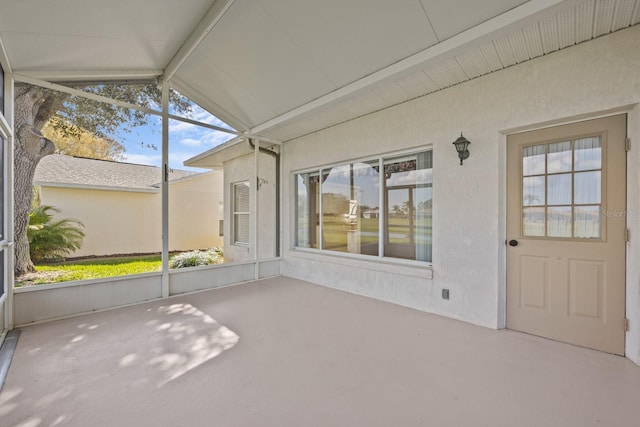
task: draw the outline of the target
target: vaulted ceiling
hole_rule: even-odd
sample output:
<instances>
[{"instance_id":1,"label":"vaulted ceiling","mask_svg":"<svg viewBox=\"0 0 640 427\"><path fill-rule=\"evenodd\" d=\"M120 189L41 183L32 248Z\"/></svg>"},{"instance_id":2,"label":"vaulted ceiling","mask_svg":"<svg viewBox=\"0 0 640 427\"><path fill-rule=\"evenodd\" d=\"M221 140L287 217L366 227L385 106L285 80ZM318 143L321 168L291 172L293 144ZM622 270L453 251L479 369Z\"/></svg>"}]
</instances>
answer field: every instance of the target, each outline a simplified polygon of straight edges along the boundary
<instances>
[{"instance_id":1,"label":"vaulted ceiling","mask_svg":"<svg viewBox=\"0 0 640 427\"><path fill-rule=\"evenodd\" d=\"M640 0L255 0L20 0L0 0L0 44L3 63L12 72L51 81L164 78L207 110L239 130L283 141L322 129L611 32L640 23Z\"/></svg>"}]
</instances>

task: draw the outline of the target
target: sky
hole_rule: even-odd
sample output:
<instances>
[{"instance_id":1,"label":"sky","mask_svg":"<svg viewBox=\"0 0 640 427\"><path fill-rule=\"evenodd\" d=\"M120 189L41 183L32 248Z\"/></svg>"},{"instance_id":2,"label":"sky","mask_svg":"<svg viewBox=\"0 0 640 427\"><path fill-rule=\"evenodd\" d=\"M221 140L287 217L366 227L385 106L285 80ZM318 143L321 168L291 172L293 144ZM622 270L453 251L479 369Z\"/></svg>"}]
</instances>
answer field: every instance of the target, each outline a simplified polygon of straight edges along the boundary
<instances>
[{"instance_id":1,"label":"sky","mask_svg":"<svg viewBox=\"0 0 640 427\"><path fill-rule=\"evenodd\" d=\"M183 162L188 159L208 150L234 137L234 135L175 120L170 120L169 127L169 165L171 169L194 170L202 170L184 166ZM147 126L134 128L128 133L121 132L122 136L117 140L126 148L123 162L156 166L161 166L161 148L162 144L161 125L161 116L151 117L150 122ZM194 103L191 111L187 118L209 124L231 129L231 127L215 117Z\"/></svg>"}]
</instances>

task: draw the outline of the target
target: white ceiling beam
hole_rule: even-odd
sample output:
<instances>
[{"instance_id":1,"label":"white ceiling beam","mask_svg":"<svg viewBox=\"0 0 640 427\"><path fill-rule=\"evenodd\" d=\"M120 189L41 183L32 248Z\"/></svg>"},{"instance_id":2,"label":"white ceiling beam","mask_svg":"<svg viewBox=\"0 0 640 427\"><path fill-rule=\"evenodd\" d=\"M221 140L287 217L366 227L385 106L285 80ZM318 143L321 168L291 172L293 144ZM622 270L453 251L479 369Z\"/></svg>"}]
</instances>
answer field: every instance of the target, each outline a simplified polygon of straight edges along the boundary
<instances>
[{"instance_id":1,"label":"white ceiling beam","mask_svg":"<svg viewBox=\"0 0 640 427\"><path fill-rule=\"evenodd\" d=\"M9 61L7 53L3 42L1 36L0 38L0 65L2 65L2 67L5 73L11 73L12 71L11 65Z\"/></svg>"},{"instance_id":2,"label":"white ceiling beam","mask_svg":"<svg viewBox=\"0 0 640 427\"><path fill-rule=\"evenodd\" d=\"M164 71L163 81L170 81L177 71L197 48L233 4L235 0L216 0L213 5L194 29L185 42L170 61Z\"/></svg>"},{"instance_id":3,"label":"white ceiling beam","mask_svg":"<svg viewBox=\"0 0 640 427\"><path fill-rule=\"evenodd\" d=\"M162 115L162 111L155 110L137 105L113 99L107 97L61 85L16 73L13 76L15 81L42 87L60 92L82 97L96 101L103 102L124 108L137 110L148 114L157 115Z\"/></svg>"},{"instance_id":4,"label":"white ceiling beam","mask_svg":"<svg viewBox=\"0 0 640 427\"><path fill-rule=\"evenodd\" d=\"M389 80L395 79L436 62L444 60L471 48L479 46L488 41L505 35L519 26L525 26L557 12L575 5L584 0L531 0L522 5L413 55L318 98L252 128L249 133L256 135L273 127L332 104Z\"/></svg>"},{"instance_id":5,"label":"white ceiling beam","mask_svg":"<svg viewBox=\"0 0 640 427\"><path fill-rule=\"evenodd\" d=\"M162 111L152 109L129 103L88 92L50 82L19 74L14 74L13 76L16 82L20 82L42 87L73 95L82 97L96 101L111 104L123 108L131 109L143 112L147 114L158 116L163 115ZM168 116L173 120L179 121L234 135L240 135L240 132L236 131L178 116L172 115Z\"/></svg>"},{"instance_id":6,"label":"white ceiling beam","mask_svg":"<svg viewBox=\"0 0 640 427\"><path fill-rule=\"evenodd\" d=\"M249 127L246 123L236 117L218 104L204 96L190 85L183 80L175 76L168 84L180 93L193 101L213 115L235 129L240 130L244 132L248 131Z\"/></svg>"},{"instance_id":7,"label":"white ceiling beam","mask_svg":"<svg viewBox=\"0 0 640 427\"><path fill-rule=\"evenodd\" d=\"M116 81L157 80L162 74L163 70L115 70L75 71L71 70L65 71L48 71L20 70L19 73L21 75L51 82L66 82L71 81L75 82L88 81Z\"/></svg>"},{"instance_id":8,"label":"white ceiling beam","mask_svg":"<svg viewBox=\"0 0 640 427\"><path fill-rule=\"evenodd\" d=\"M172 114L168 114L168 119L179 121L197 126L203 127L211 130L218 131L237 136L242 135L242 133L237 131L206 123L179 116Z\"/></svg>"}]
</instances>

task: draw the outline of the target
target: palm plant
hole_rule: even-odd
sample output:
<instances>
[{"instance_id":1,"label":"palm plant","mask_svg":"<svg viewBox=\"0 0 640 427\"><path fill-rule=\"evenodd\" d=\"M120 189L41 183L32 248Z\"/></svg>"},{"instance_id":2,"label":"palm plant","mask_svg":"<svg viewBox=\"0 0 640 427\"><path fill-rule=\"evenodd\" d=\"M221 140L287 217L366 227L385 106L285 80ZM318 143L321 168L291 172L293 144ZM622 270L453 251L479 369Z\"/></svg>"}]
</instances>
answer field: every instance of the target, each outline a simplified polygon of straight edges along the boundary
<instances>
[{"instance_id":1,"label":"palm plant","mask_svg":"<svg viewBox=\"0 0 640 427\"><path fill-rule=\"evenodd\" d=\"M77 220L67 218L58 220L54 220L53 215L59 212L54 206L44 205L32 208L29 217L29 223L27 233L30 249L30 255L33 262L56 262L63 261L65 257L80 248L85 234L81 229L85 226Z\"/></svg>"}]
</instances>

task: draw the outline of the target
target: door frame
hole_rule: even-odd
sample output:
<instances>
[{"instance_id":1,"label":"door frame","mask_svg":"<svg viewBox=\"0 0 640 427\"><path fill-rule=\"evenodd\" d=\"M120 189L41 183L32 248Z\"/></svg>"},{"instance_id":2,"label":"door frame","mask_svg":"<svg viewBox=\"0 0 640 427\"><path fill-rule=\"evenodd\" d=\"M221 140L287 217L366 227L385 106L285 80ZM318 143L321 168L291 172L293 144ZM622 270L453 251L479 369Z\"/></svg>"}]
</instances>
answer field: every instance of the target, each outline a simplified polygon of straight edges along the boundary
<instances>
[{"instance_id":1,"label":"door frame","mask_svg":"<svg viewBox=\"0 0 640 427\"><path fill-rule=\"evenodd\" d=\"M4 212L4 227L5 233L2 243L2 250L0 254L0 262L4 263L4 273L3 282L6 287L4 293L0 299L0 305L3 309L4 318L0 328L0 334L14 327L13 307L14 283L13 267L14 263L14 238L13 181L13 119L14 81L13 76L6 60L0 57L4 71L4 115L0 114L0 127L5 140L3 151L4 155L3 182L5 187L3 204Z\"/></svg>"},{"instance_id":2,"label":"door frame","mask_svg":"<svg viewBox=\"0 0 640 427\"><path fill-rule=\"evenodd\" d=\"M633 192L640 184L640 104L632 104L610 109L502 129L498 133L499 143L499 226L498 245L499 249L498 270L499 271L497 324L499 329L506 329L507 294L507 135L537 130L622 114L627 114L627 137L631 142L631 149L627 154L627 171L626 175L627 189L626 195L627 217L640 218L640 192ZM625 279L626 283L625 298L626 317L629 319L630 329L625 337L625 356L640 365L640 306L640 302L634 306L633 295L640 294L640 265L629 262L630 259L637 259L640 255L640 221L627 220L627 225L631 237L626 248L626 256ZM636 182L636 186L628 184Z\"/></svg>"}]
</instances>

